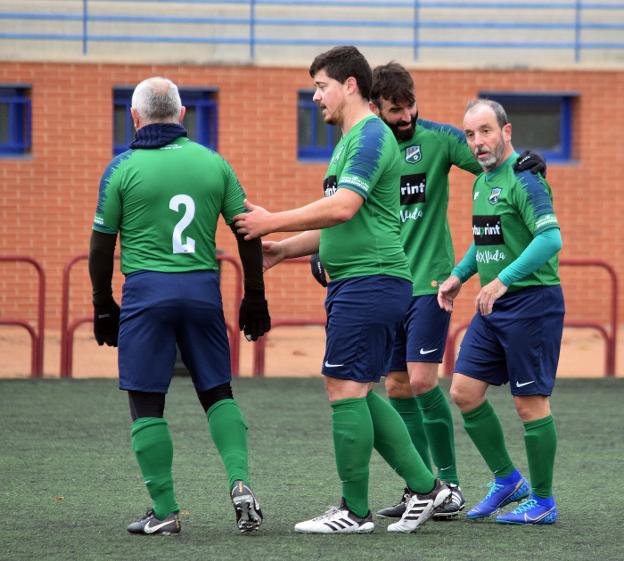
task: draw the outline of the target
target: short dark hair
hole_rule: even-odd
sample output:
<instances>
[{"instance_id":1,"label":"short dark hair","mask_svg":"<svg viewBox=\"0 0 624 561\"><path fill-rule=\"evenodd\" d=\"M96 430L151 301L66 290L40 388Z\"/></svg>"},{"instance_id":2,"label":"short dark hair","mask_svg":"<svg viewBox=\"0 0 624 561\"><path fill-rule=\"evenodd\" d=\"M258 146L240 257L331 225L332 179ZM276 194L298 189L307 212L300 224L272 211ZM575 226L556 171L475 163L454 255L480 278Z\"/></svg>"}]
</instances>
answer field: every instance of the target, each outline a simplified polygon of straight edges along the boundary
<instances>
[{"instance_id":1,"label":"short dark hair","mask_svg":"<svg viewBox=\"0 0 624 561\"><path fill-rule=\"evenodd\" d=\"M381 108L381 97L396 105L405 104L410 106L415 103L414 86L414 82L408 70L394 60L384 65L377 66L373 71L373 83L371 91L371 100L377 107Z\"/></svg>"},{"instance_id":2,"label":"short dark hair","mask_svg":"<svg viewBox=\"0 0 624 561\"><path fill-rule=\"evenodd\" d=\"M337 46L317 56L310 66L309 71L310 76L313 77L320 71L324 69L329 77L343 83L350 77L355 78L362 98L369 100L370 96L372 81L372 71L370 66L365 58L355 46Z\"/></svg>"}]
</instances>

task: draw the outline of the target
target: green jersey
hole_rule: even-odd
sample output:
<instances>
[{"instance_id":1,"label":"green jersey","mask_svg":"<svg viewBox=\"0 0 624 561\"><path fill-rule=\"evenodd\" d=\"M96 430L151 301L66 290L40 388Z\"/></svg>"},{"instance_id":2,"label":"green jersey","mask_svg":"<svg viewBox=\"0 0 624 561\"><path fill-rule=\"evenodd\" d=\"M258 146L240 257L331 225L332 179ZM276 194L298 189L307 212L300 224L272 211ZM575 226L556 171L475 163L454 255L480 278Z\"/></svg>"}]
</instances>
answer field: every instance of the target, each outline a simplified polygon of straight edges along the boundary
<instances>
[{"instance_id":1,"label":"green jersey","mask_svg":"<svg viewBox=\"0 0 624 561\"><path fill-rule=\"evenodd\" d=\"M473 235L475 244L477 268L482 286L494 280L502 270L519 257L535 236L551 228L560 228L553 209L551 188L542 176L533 174L529 171L515 173L512 167L518 156L515 152L497 169L479 176L473 185ZM532 286L560 284L558 273L558 254L556 254L534 272L509 286L509 291Z\"/></svg>"},{"instance_id":2,"label":"green jersey","mask_svg":"<svg viewBox=\"0 0 624 561\"><path fill-rule=\"evenodd\" d=\"M419 119L412 139L398 143L401 151L400 164L400 201L401 239L412 270L413 295L437 294L438 285L448 277L454 265L455 259L450 229L447 215L449 195L449 183L448 176L451 166L455 165L476 175L482 171L466 142L463 132L452 126Z\"/></svg>"},{"instance_id":3,"label":"green jersey","mask_svg":"<svg viewBox=\"0 0 624 561\"><path fill-rule=\"evenodd\" d=\"M98 203L92 229L109 234L121 234L121 269L124 274L140 271L177 272L199 270L217 270L215 235L218 218L221 213L229 224L235 215L245 211L243 204L245 195L232 169L226 161L216 153L182 136L162 148L128 150L112 160L101 178Z\"/></svg>"},{"instance_id":4,"label":"green jersey","mask_svg":"<svg viewBox=\"0 0 624 561\"><path fill-rule=\"evenodd\" d=\"M349 221L321 230L319 253L322 262L332 280L375 275L388 275L411 280L408 262L400 240L399 209L399 196L396 188L399 178L399 153L396 140L388 127L378 117L370 116L357 123L336 145L323 182L325 196L331 196L339 189L349 189L364 198L364 203Z\"/></svg>"}]
</instances>

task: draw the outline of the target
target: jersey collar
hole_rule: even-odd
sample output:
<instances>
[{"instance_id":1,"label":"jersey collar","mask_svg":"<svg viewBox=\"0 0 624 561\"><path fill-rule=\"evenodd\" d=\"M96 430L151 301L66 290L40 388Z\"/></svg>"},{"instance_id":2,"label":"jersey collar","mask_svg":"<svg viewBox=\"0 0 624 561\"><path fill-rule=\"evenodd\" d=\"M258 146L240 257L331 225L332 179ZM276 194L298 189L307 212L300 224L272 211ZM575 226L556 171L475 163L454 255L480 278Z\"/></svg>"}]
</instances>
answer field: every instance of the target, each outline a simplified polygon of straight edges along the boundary
<instances>
[{"instance_id":1,"label":"jersey collar","mask_svg":"<svg viewBox=\"0 0 624 561\"><path fill-rule=\"evenodd\" d=\"M131 149L141 148L146 149L156 149L165 146L180 137L187 136L187 132L184 127L178 124L168 123L156 123L142 127L136 132L135 137L130 146Z\"/></svg>"}]
</instances>

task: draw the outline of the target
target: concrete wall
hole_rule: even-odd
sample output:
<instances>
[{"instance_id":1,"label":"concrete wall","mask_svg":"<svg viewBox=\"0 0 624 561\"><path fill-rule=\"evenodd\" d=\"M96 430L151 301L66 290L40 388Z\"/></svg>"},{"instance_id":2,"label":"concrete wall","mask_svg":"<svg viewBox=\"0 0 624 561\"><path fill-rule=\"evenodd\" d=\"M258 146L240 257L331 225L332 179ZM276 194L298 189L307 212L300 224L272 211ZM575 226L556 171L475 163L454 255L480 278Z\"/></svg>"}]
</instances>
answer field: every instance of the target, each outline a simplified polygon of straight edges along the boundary
<instances>
[{"instance_id":1,"label":"concrete wall","mask_svg":"<svg viewBox=\"0 0 624 561\"><path fill-rule=\"evenodd\" d=\"M295 1L281 4L256 3L254 18L249 2L112 2L89 0L83 12L83 0L0 0L0 60L28 60L138 63L253 64L273 66L303 66L320 50L336 44L355 44L364 49L371 63L382 63L391 58L422 67L518 68L621 67L624 62L624 8L616 2L608 9L608 3L602 2L603 9L582 9L578 14L583 28L577 35L575 3L566 3L564 8L538 0L529 0L506 9L503 2L490 6L470 0L459 0L448 7L441 3L420 3L416 11L412 1L393 2L391 6L381 7L383 1L355 2L356 6L347 6L342 2ZM575 52L577 39L591 47ZM83 34L86 28L88 40L83 52ZM255 48L248 45L253 35Z\"/></svg>"}]
</instances>

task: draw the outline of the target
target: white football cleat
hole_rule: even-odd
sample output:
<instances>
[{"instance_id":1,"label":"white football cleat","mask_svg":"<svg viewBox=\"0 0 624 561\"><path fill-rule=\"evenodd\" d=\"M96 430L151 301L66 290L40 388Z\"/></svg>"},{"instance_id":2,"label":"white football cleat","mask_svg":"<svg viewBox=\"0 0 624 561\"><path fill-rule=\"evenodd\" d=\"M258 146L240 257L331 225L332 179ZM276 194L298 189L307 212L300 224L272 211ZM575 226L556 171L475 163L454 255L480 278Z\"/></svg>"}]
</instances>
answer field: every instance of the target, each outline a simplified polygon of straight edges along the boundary
<instances>
[{"instance_id":1,"label":"white football cleat","mask_svg":"<svg viewBox=\"0 0 624 561\"><path fill-rule=\"evenodd\" d=\"M451 500L451 489L443 482L436 480L436 484L433 490L427 494L422 494L412 493L407 502L405 510L401 518L398 522L391 524L387 527L387 532L395 532L410 533L416 530L430 518L437 511L443 508Z\"/></svg>"},{"instance_id":2,"label":"white football cleat","mask_svg":"<svg viewBox=\"0 0 624 561\"><path fill-rule=\"evenodd\" d=\"M344 533L371 533L374 529L374 525L370 511L367 516L362 519L347 509L344 499L339 507L332 507L322 515L299 523L295 525L295 531L301 533L331 534Z\"/></svg>"}]
</instances>

